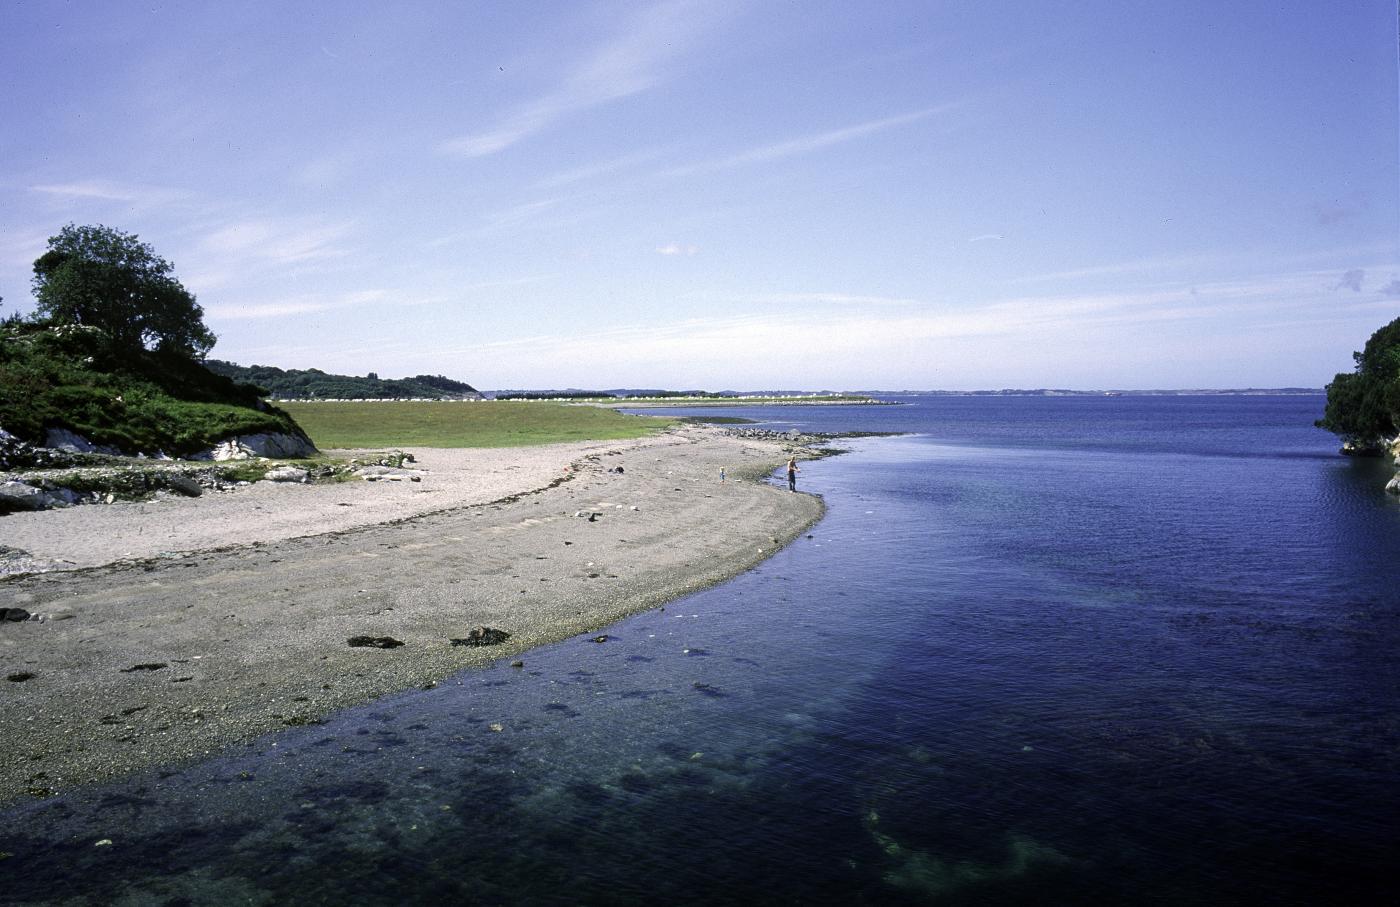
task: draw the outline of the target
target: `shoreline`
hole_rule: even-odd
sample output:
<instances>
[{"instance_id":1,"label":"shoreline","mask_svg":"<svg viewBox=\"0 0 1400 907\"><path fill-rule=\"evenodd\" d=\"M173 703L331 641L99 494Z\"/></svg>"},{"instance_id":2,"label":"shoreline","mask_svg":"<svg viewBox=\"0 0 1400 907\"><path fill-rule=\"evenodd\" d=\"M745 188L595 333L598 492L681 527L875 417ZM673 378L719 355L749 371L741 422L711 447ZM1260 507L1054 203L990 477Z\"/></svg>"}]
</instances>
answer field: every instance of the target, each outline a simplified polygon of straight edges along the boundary
<instances>
[{"instance_id":1,"label":"shoreline","mask_svg":"<svg viewBox=\"0 0 1400 907\"><path fill-rule=\"evenodd\" d=\"M726 580L750 569L805 532L825 511L820 497L783 490L762 480L788 456L783 445L687 425L643 440L559 446L528 469L508 462L530 448L491 451L501 483L460 480L458 503L435 507L451 497L428 456L422 483L286 486L276 492L299 498L315 534L293 535L271 518L252 541L238 537L264 510L243 509L243 522L211 510L224 535L195 550L103 559L122 539L88 538L84 548L73 517L44 544L59 544L64 531L90 565L0 580L0 601L44 618L0 625L0 674L33 676L0 684L0 732L8 742L0 761L0 807L58 794L72 787L199 760L284 727L317 723L332 712L411 688L435 685L466 668L482 666L587 632ZM390 494L436 485L439 493L418 495L412 511L369 523L333 498L337 493ZM167 507L218 507L218 499L154 501L121 517L133 529L170 523ZM478 626L509 632L504 643L483 647L452 644ZM390 636L404 645L389 649L349 646L349 638ZM35 514L39 518L89 511L100 521L111 505ZM327 529L317 497L343 522Z\"/></svg>"}]
</instances>

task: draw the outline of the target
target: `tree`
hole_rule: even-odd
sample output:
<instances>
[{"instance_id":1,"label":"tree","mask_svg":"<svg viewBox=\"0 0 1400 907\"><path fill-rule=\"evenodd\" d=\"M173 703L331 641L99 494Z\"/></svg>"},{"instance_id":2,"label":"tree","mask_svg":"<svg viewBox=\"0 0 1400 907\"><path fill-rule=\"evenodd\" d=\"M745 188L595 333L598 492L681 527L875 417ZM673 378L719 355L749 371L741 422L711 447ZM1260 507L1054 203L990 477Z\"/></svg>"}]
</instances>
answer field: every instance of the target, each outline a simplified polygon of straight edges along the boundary
<instances>
[{"instance_id":1,"label":"tree","mask_svg":"<svg viewBox=\"0 0 1400 907\"><path fill-rule=\"evenodd\" d=\"M1362 351L1353 353L1355 368L1352 373L1339 373L1327 387L1327 403L1324 417L1315 424L1341 436L1351 448L1359 452L1375 450L1400 431L1400 317L1374 332Z\"/></svg>"},{"instance_id":2,"label":"tree","mask_svg":"<svg viewBox=\"0 0 1400 907\"><path fill-rule=\"evenodd\" d=\"M39 314L56 323L86 325L103 329L120 346L132 350L150 349L200 358L216 343L215 335L203 324L203 309L172 274L172 266L135 235L104 226L77 226L70 224L48 240L48 250L34 262L33 288Z\"/></svg>"}]
</instances>

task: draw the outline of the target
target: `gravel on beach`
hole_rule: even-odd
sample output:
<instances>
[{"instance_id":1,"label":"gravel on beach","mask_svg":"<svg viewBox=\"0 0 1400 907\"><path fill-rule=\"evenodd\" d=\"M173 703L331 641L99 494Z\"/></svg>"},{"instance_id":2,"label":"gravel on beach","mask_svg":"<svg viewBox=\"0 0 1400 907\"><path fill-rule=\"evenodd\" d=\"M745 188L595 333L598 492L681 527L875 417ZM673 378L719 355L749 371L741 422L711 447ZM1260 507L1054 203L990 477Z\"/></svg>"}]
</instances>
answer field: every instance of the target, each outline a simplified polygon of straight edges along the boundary
<instances>
[{"instance_id":1,"label":"gravel on beach","mask_svg":"<svg viewBox=\"0 0 1400 907\"><path fill-rule=\"evenodd\" d=\"M198 759L280 728L316 722L337 710L394 692L438 683L465 668L521 657L528 649L586 632L742 573L803 533L823 513L821 500L761 481L789 455L780 443L732 436L710 427L684 426L647 439L491 450L414 449L420 479L312 485L266 483L200 498L80 507L0 518L0 548L21 549L37 562L73 567L0 579L0 607L24 609L29 620L0 622L0 804L51 795L76 785Z\"/></svg>"}]
</instances>

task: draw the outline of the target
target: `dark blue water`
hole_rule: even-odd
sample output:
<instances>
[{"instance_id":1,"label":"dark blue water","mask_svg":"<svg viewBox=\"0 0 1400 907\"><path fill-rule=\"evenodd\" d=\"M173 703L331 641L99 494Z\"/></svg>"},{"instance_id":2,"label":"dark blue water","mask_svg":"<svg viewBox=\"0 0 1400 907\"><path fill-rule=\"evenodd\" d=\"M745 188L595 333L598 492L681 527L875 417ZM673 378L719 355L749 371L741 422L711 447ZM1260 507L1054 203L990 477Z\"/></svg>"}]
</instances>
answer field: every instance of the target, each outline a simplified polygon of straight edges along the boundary
<instances>
[{"instance_id":1,"label":"dark blue water","mask_svg":"<svg viewBox=\"0 0 1400 907\"><path fill-rule=\"evenodd\" d=\"M607 645L576 639L526 655L527 668L472 671L437 689L396 696L206 764L0 813L0 901L99 903L1315 903L1323 898L1376 900L1392 891L1400 837L1400 504L1385 494L1386 466L1337 456L1335 439L1311 427L1321 398L920 398L898 407L773 408L757 412L776 428L915 432L912 436L851 441L851 454L804 465L801 486L826 496L830 513L811 535L732 583L617 624Z\"/></svg>"}]
</instances>

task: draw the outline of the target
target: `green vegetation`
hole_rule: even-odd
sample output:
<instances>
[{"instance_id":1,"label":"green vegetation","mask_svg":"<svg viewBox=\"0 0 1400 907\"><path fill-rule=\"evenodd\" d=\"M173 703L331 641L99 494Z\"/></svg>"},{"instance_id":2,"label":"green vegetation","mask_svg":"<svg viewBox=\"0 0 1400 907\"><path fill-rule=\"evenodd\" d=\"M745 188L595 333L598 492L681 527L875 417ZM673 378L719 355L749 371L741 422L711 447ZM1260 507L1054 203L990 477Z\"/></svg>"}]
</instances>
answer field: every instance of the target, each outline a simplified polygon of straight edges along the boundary
<instances>
[{"instance_id":1,"label":"green vegetation","mask_svg":"<svg viewBox=\"0 0 1400 907\"><path fill-rule=\"evenodd\" d=\"M0 323L0 427L28 443L43 444L49 429L68 429L95 443L134 453L189 455L235 435L268 432L300 434L290 416L263 403L258 389L209 372L195 357L213 345L215 337L202 322L202 309L170 273L170 265L132 235L101 226L77 227L70 224L49 240L48 251L34 263L37 312L29 318L11 316Z\"/></svg>"},{"instance_id":2,"label":"green vegetation","mask_svg":"<svg viewBox=\"0 0 1400 907\"><path fill-rule=\"evenodd\" d=\"M446 447L508 447L583 440L631 439L644 436L672 424L667 420L625 415L593 406L571 406L547 402L314 402L285 404L286 408L320 448Z\"/></svg>"},{"instance_id":3,"label":"green vegetation","mask_svg":"<svg viewBox=\"0 0 1400 907\"><path fill-rule=\"evenodd\" d=\"M1352 451L1369 452L1378 450L1384 442L1396 436L1400 420L1400 318L1375 331L1362 351L1353 353L1355 371L1348 373L1339 373L1327 387L1327 403L1324 417L1315 424L1340 436Z\"/></svg>"},{"instance_id":4,"label":"green vegetation","mask_svg":"<svg viewBox=\"0 0 1400 907\"><path fill-rule=\"evenodd\" d=\"M0 400L0 427L30 443L42 444L48 428L67 428L95 443L131 452L164 453L174 456L189 455L233 435L267 432L298 433L298 428L288 415L261 402L257 390L211 373L194 360L177 353L128 349L99 328L73 325L12 321L0 326Z\"/></svg>"},{"instance_id":5,"label":"green vegetation","mask_svg":"<svg viewBox=\"0 0 1400 907\"><path fill-rule=\"evenodd\" d=\"M222 360L208 360L205 364L212 371L238 382L255 385L274 397L301 399L400 399L408 398L455 399L477 396L477 392L471 385L441 376L423 375L400 379L382 379L372 372L365 377L330 374L318 369L290 370L258 365L244 366Z\"/></svg>"}]
</instances>

